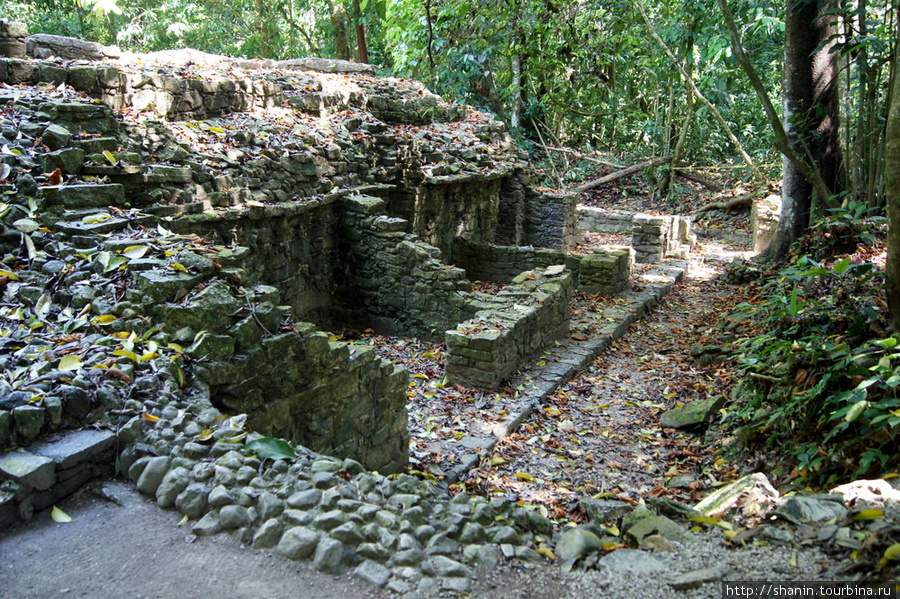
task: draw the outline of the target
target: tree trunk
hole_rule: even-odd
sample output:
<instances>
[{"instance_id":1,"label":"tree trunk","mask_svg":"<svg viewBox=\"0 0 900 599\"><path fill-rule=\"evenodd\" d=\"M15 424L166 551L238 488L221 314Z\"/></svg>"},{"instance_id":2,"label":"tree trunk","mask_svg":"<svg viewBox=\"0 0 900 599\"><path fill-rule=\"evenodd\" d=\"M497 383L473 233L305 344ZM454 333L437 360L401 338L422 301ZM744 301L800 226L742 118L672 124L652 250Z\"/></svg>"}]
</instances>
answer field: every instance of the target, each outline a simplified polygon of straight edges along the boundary
<instances>
[{"instance_id":1,"label":"tree trunk","mask_svg":"<svg viewBox=\"0 0 900 599\"><path fill-rule=\"evenodd\" d=\"M332 1L334 0L327 0L327 5L329 12L331 25L334 32L334 40L336 57L345 60L350 60L351 56L350 51L347 34L347 15L342 0Z\"/></svg>"},{"instance_id":2,"label":"tree trunk","mask_svg":"<svg viewBox=\"0 0 900 599\"><path fill-rule=\"evenodd\" d=\"M512 76L512 94L510 112L510 129L517 129L521 124L522 96L522 59L520 54L516 51L511 58Z\"/></svg>"},{"instance_id":3,"label":"tree trunk","mask_svg":"<svg viewBox=\"0 0 900 599\"><path fill-rule=\"evenodd\" d=\"M895 48L889 97L888 101L889 109L886 129L884 171L885 188L884 195L887 207L888 225L886 274L887 278L887 297L890 314L890 325L895 332L900 330L900 43L896 43ZM900 20L898 20L897 27L898 40L900 40Z\"/></svg>"},{"instance_id":4,"label":"tree trunk","mask_svg":"<svg viewBox=\"0 0 900 599\"><path fill-rule=\"evenodd\" d=\"M361 63L369 64L367 45L364 24L359 0L353 0L353 4L355 21L355 28L357 40L358 60Z\"/></svg>"},{"instance_id":5,"label":"tree trunk","mask_svg":"<svg viewBox=\"0 0 900 599\"><path fill-rule=\"evenodd\" d=\"M838 95L836 54L830 51L832 45L829 41L835 31L831 15L827 14L831 3L801 2L787 0L785 23L784 97L783 102L785 129L793 151L807 158L808 164L815 165L823 183L832 194L841 190L841 158L838 120ZM809 226L814 206L813 182L803 167L786 158L784 162L782 187L783 201L779 226L766 256L776 259L786 254L791 244L802 235ZM815 197L816 208L824 208L830 197Z\"/></svg>"}]
</instances>

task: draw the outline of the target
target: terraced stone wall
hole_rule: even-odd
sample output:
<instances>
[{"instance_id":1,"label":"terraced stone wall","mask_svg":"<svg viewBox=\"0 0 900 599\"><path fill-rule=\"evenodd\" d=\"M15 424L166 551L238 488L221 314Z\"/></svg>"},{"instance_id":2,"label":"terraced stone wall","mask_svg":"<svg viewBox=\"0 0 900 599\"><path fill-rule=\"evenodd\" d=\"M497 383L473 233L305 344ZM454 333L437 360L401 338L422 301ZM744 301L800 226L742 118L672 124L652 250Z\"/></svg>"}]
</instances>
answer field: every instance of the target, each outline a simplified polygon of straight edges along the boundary
<instances>
[{"instance_id":1,"label":"terraced stone wall","mask_svg":"<svg viewBox=\"0 0 900 599\"><path fill-rule=\"evenodd\" d=\"M569 306L572 290L572 276L561 264L546 269L527 271L515 278L510 286L494 296L483 297L475 316L446 332L447 351L446 375L452 383L482 389L496 389L540 349L562 336L568 331L570 310Z\"/></svg>"},{"instance_id":2,"label":"terraced stone wall","mask_svg":"<svg viewBox=\"0 0 900 599\"><path fill-rule=\"evenodd\" d=\"M0 80L10 84L65 83L103 102L91 102L62 86L0 89L6 151L0 160L10 170L2 187L11 206L1 221L0 246L19 280L5 288L27 317L49 308L52 316L85 310L91 332L75 350L86 356L107 333L148 335L139 343L183 346L191 366L179 375L176 356L139 381L143 363L129 364L132 348L112 361L126 378L111 377L96 394L83 384L56 386L68 376L55 379L39 402L1 390L0 446L25 443L65 426L104 418L111 409L156 409L141 393L157 387L193 384L221 409L248 412L252 427L390 472L406 460L405 374L367 352L335 342L316 328L359 321L384 331L437 339L486 308L511 325L490 373L469 383L492 386L566 326L557 320L570 279L494 299L473 295L464 270L448 265L457 238L486 242L500 234L507 219L515 223L518 242L568 246L575 213L569 198L530 192L521 173L523 165L501 123L431 95L421 84L372 78L365 71L333 76L308 72L306 64L279 65L291 73L235 62L249 77L230 80L196 78L188 65L144 67L0 59ZM27 367L22 356L45 355L55 369L61 359L50 342L23 337L0 349L0 360L12 369ZM21 223L35 247L26 248L16 219L35 220L40 229ZM537 297L530 317L515 307ZM19 313L4 313L4 323L16 326Z\"/></svg>"}]
</instances>

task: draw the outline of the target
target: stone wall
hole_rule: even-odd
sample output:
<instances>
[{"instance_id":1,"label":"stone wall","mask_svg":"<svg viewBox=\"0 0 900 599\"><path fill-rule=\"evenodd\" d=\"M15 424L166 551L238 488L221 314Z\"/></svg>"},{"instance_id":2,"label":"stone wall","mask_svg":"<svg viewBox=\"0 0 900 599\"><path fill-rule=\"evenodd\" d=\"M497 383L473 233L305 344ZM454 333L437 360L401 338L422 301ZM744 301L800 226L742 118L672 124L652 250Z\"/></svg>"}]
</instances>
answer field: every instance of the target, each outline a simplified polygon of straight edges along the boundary
<instances>
[{"instance_id":1,"label":"stone wall","mask_svg":"<svg viewBox=\"0 0 900 599\"><path fill-rule=\"evenodd\" d=\"M453 244L453 263L464 270L468 278L472 280L508 283L527 270L542 269L552 265L567 263L567 255L560 250L527 246L522 247L487 243L478 243L461 238L455 238Z\"/></svg>"},{"instance_id":2,"label":"stone wall","mask_svg":"<svg viewBox=\"0 0 900 599\"><path fill-rule=\"evenodd\" d=\"M482 281L511 282L525 270L543 269L556 264L564 264L572 274L578 291L612 295L628 288L633 270L634 252L631 248L613 247L598 248L592 254L584 255L567 254L559 250L544 248L505 246L483 243L477 243L457 238L454 242L454 263L465 271L469 279Z\"/></svg>"},{"instance_id":3,"label":"stone wall","mask_svg":"<svg viewBox=\"0 0 900 599\"><path fill-rule=\"evenodd\" d=\"M6 56L14 58L24 58L26 54L26 46L27 28L22 22L9 21L6 19L0 19L0 56Z\"/></svg>"},{"instance_id":4,"label":"stone wall","mask_svg":"<svg viewBox=\"0 0 900 599\"><path fill-rule=\"evenodd\" d=\"M630 213L618 213L610 212L604 209L591 206L579 205L577 211L580 230L625 233L631 233L633 229L633 221L634 215Z\"/></svg>"},{"instance_id":5,"label":"stone wall","mask_svg":"<svg viewBox=\"0 0 900 599\"><path fill-rule=\"evenodd\" d=\"M248 425L254 430L296 442L327 454L355 459L370 469L395 473L407 464L409 434L407 430L406 395L409 374L405 369L378 358L371 348L330 341L327 333L314 330L314 326L297 323L296 331L263 338L260 343L228 359L203 367L198 374L210 384L210 396L214 405L230 413L248 413Z\"/></svg>"},{"instance_id":6,"label":"stone wall","mask_svg":"<svg viewBox=\"0 0 900 599\"><path fill-rule=\"evenodd\" d=\"M210 241L229 246L240 245L247 249L242 266L242 283L251 285L261 283L278 287L283 303L290 306L297 317L327 327L334 323L333 313L341 260L336 243L339 219L337 202L340 195L335 194L316 201L303 201L287 202L268 207L235 207L224 211L208 212L184 216L171 222L172 229L180 233L192 233L203 236Z\"/></svg>"},{"instance_id":7,"label":"stone wall","mask_svg":"<svg viewBox=\"0 0 900 599\"><path fill-rule=\"evenodd\" d=\"M627 289L630 285L635 253L632 248L612 247L604 247L580 258L578 265L578 290L587 293L597 293L605 295L614 295Z\"/></svg>"},{"instance_id":8,"label":"stone wall","mask_svg":"<svg viewBox=\"0 0 900 599\"><path fill-rule=\"evenodd\" d=\"M100 476L112 476L116 455L117 435L109 430L83 429L64 433L51 442L34 443L28 446L0 455L0 480L6 480L0 493L0 529L6 529L18 519L29 519L35 511L44 510L75 491L88 482Z\"/></svg>"},{"instance_id":9,"label":"stone wall","mask_svg":"<svg viewBox=\"0 0 900 599\"><path fill-rule=\"evenodd\" d=\"M580 232L577 225L577 214L575 208L577 201L577 194L538 192L526 188L525 199L525 213L523 245L529 245L559 249L566 251L573 249L580 239Z\"/></svg>"},{"instance_id":10,"label":"stone wall","mask_svg":"<svg viewBox=\"0 0 900 599\"><path fill-rule=\"evenodd\" d=\"M385 215L386 202L372 196L352 195L343 200L344 211L340 234L342 255L346 273L336 295L350 319L366 324L382 332L409 335L438 340L445 330L470 317L475 311L466 295L472 288L463 271L441 262L441 250L404 231L409 227L405 220Z\"/></svg>"},{"instance_id":11,"label":"stone wall","mask_svg":"<svg viewBox=\"0 0 900 599\"><path fill-rule=\"evenodd\" d=\"M632 237L632 246L636 253L635 261L642 263L653 263L661 261L665 256L687 251L696 242L696 238L691 232L691 217L685 217L666 215L656 216L644 214L636 214L633 220L634 227Z\"/></svg>"},{"instance_id":12,"label":"stone wall","mask_svg":"<svg viewBox=\"0 0 900 599\"><path fill-rule=\"evenodd\" d=\"M560 265L544 269L524 272L514 279L511 285L494 296L482 297L481 308L472 319L460 323L455 329L446 331L447 353L445 373L451 383L479 389L496 389L539 350L561 337L568 331L570 311L569 304L572 291L572 276Z\"/></svg>"}]
</instances>

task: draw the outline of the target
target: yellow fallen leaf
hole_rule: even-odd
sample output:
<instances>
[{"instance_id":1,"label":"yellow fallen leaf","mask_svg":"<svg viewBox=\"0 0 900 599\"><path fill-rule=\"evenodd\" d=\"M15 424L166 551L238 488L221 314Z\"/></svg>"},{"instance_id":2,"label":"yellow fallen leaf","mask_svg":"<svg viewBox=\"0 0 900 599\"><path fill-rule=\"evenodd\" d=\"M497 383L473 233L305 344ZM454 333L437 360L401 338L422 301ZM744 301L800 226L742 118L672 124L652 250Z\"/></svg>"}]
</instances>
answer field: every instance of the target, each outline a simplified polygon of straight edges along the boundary
<instances>
[{"instance_id":1,"label":"yellow fallen leaf","mask_svg":"<svg viewBox=\"0 0 900 599\"><path fill-rule=\"evenodd\" d=\"M159 419L159 417L145 412L141 415L143 419L149 422L157 422Z\"/></svg>"},{"instance_id":2,"label":"yellow fallen leaf","mask_svg":"<svg viewBox=\"0 0 900 599\"><path fill-rule=\"evenodd\" d=\"M92 324L100 325L100 326L109 324L117 320L117 316L110 314L103 315L97 316L91 320Z\"/></svg>"},{"instance_id":3,"label":"yellow fallen leaf","mask_svg":"<svg viewBox=\"0 0 900 599\"><path fill-rule=\"evenodd\" d=\"M65 523L72 522L72 518L65 512L56 506L54 505L51 512L51 518L56 522L61 523Z\"/></svg>"},{"instance_id":4,"label":"yellow fallen leaf","mask_svg":"<svg viewBox=\"0 0 900 599\"><path fill-rule=\"evenodd\" d=\"M136 363L140 361L139 356L134 352L129 350L123 349L116 350L111 354L114 356L120 356L125 357L131 360Z\"/></svg>"},{"instance_id":5,"label":"yellow fallen leaf","mask_svg":"<svg viewBox=\"0 0 900 599\"><path fill-rule=\"evenodd\" d=\"M82 363L82 359L76 354L69 354L61 358L59 364L58 369L64 371L75 371L80 367Z\"/></svg>"},{"instance_id":6,"label":"yellow fallen leaf","mask_svg":"<svg viewBox=\"0 0 900 599\"><path fill-rule=\"evenodd\" d=\"M197 440L200 442L204 442L209 440L213 438L213 429L206 429L197 436Z\"/></svg>"},{"instance_id":7,"label":"yellow fallen leaf","mask_svg":"<svg viewBox=\"0 0 900 599\"><path fill-rule=\"evenodd\" d=\"M884 568L889 561L898 559L898 556L900 556L900 543L895 543L887 548L884 553L879 563L879 568Z\"/></svg>"},{"instance_id":8,"label":"yellow fallen leaf","mask_svg":"<svg viewBox=\"0 0 900 599\"><path fill-rule=\"evenodd\" d=\"M602 547L603 551L610 551L615 549L619 547L619 543L612 542L606 541L608 542L603 542Z\"/></svg>"},{"instance_id":9,"label":"yellow fallen leaf","mask_svg":"<svg viewBox=\"0 0 900 599\"><path fill-rule=\"evenodd\" d=\"M517 472L512 476L519 479L531 482L535 482L537 480L536 477L524 472Z\"/></svg>"},{"instance_id":10,"label":"yellow fallen leaf","mask_svg":"<svg viewBox=\"0 0 900 599\"><path fill-rule=\"evenodd\" d=\"M184 515L182 519L178 522L176 526L180 527L188 523L189 519L187 515Z\"/></svg>"},{"instance_id":11,"label":"yellow fallen leaf","mask_svg":"<svg viewBox=\"0 0 900 599\"><path fill-rule=\"evenodd\" d=\"M138 358L138 362L143 362L148 361L155 358L159 356L158 352L150 351L143 354Z\"/></svg>"},{"instance_id":12,"label":"yellow fallen leaf","mask_svg":"<svg viewBox=\"0 0 900 599\"><path fill-rule=\"evenodd\" d=\"M732 539L738 535L738 531L730 530L725 530L724 529L723 534L727 539Z\"/></svg>"},{"instance_id":13,"label":"yellow fallen leaf","mask_svg":"<svg viewBox=\"0 0 900 599\"><path fill-rule=\"evenodd\" d=\"M0 270L0 277L5 277L11 280L16 281L20 280L20 279L16 274L11 271L7 270Z\"/></svg>"},{"instance_id":14,"label":"yellow fallen leaf","mask_svg":"<svg viewBox=\"0 0 900 599\"><path fill-rule=\"evenodd\" d=\"M853 515L851 519L854 521L862 521L875 520L880 519L884 517L884 513L883 509L877 508L869 508L861 511Z\"/></svg>"},{"instance_id":15,"label":"yellow fallen leaf","mask_svg":"<svg viewBox=\"0 0 900 599\"><path fill-rule=\"evenodd\" d=\"M186 267L183 264L179 263L174 263L169 265L170 268L177 271L181 272L186 273L188 272Z\"/></svg>"},{"instance_id":16,"label":"yellow fallen leaf","mask_svg":"<svg viewBox=\"0 0 900 599\"><path fill-rule=\"evenodd\" d=\"M537 549L537 553L543 556L552 561L556 559L554 552L548 547L542 546Z\"/></svg>"}]
</instances>

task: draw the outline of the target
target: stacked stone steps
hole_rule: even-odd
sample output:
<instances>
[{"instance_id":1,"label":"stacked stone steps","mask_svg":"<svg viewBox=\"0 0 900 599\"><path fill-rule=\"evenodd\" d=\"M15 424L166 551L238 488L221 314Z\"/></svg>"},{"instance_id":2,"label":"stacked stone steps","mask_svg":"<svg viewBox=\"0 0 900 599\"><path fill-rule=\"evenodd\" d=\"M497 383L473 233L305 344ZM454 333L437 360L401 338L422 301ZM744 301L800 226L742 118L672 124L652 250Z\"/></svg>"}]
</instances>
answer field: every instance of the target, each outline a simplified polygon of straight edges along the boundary
<instances>
[{"instance_id":1,"label":"stacked stone steps","mask_svg":"<svg viewBox=\"0 0 900 599\"><path fill-rule=\"evenodd\" d=\"M107 430L83 429L66 431L22 448L17 448L0 454L0 529L6 528L18 519L29 519L34 512L48 508L95 478L112 474L115 468L117 438L115 433Z\"/></svg>"}]
</instances>

